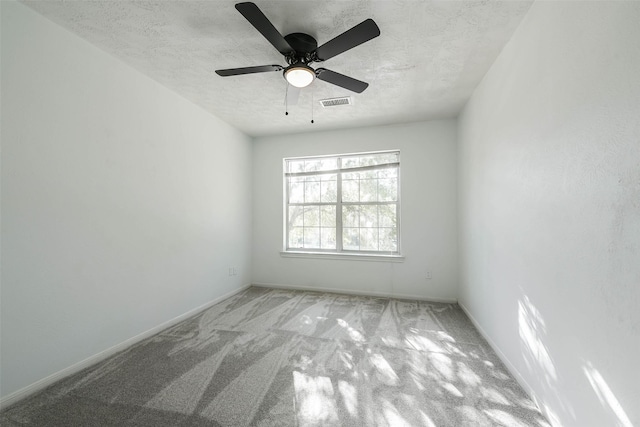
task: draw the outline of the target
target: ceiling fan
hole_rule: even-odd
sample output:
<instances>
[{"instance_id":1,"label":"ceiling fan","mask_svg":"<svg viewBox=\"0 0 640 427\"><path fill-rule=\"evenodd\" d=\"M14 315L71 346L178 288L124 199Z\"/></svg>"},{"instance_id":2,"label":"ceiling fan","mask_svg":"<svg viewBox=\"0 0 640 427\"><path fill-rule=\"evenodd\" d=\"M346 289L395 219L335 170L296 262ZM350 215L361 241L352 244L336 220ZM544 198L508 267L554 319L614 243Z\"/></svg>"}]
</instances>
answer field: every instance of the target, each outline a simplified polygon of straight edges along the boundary
<instances>
[{"instance_id":1,"label":"ceiling fan","mask_svg":"<svg viewBox=\"0 0 640 427\"><path fill-rule=\"evenodd\" d=\"M283 36L279 32L257 6L251 2L243 2L235 5L236 9L284 56L288 66L268 65L216 70L217 74L223 77L266 72L283 71L283 75L289 84L297 88L302 88L311 84L316 78L360 94L368 87L368 83L350 77L324 68L313 69L309 64L324 61L340 54L372 39L380 35L380 31L376 23L371 19L366 20L318 47L317 41L312 36L302 33L294 33Z\"/></svg>"}]
</instances>

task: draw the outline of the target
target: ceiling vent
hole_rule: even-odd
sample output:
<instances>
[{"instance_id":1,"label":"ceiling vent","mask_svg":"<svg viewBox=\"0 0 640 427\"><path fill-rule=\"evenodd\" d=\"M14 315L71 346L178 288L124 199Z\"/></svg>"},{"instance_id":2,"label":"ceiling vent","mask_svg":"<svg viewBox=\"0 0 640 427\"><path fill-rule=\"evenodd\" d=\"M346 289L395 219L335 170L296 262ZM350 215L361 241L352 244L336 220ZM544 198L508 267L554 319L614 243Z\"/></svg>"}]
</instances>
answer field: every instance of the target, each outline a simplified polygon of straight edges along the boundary
<instances>
[{"instance_id":1,"label":"ceiling vent","mask_svg":"<svg viewBox=\"0 0 640 427\"><path fill-rule=\"evenodd\" d=\"M326 108L329 107L333 107L347 105L352 105L353 103L352 99L349 95L345 97L326 99L324 99L319 101L322 106Z\"/></svg>"}]
</instances>

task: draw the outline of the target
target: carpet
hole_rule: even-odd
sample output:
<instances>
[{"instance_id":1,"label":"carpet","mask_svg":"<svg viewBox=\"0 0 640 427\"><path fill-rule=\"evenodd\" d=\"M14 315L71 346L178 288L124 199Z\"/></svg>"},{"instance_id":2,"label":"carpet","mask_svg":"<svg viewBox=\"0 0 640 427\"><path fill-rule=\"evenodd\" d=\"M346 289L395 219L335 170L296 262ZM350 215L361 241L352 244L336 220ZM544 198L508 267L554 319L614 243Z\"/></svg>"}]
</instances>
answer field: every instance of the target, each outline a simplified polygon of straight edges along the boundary
<instances>
[{"instance_id":1,"label":"carpet","mask_svg":"<svg viewBox=\"0 0 640 427\"><path fill-rule=\"evenodd\" d=\"M0 415L1 426L419 426L550 426L546 420L457 305L419 301L252 287L217 304L197 315L5 409Z\"/></svg>"}]
</instances>

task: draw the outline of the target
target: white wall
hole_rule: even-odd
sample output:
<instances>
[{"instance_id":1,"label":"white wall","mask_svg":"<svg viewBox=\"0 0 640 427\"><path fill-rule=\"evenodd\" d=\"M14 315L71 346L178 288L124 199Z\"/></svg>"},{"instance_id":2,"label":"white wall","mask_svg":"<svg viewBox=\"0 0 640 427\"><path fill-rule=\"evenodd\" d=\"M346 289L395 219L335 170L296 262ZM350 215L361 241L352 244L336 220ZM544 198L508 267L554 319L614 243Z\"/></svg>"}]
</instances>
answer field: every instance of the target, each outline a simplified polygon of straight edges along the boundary
<instances>
[{"instance_id":1,"label":"white wall","mask_svg":"<svg viewBox=\"0 0 640 427\"><path fill-rule=\"evenodd\" d=\"M249 138L141 74L21 5L2 1L2 174L1 395L5 397L43 378L249 283L250 264L251 142ZM240 274L229 278L228 266L236 266Z\"/></svg>"},{"instance_id":2,"label":"white wall","mask_svg":"<svg viewBox=\"0 0 640 427\"><path fill-rule=\"evenodd\" d=\"M455 121L447 120L412 124L258 138L253 143L253 252L252 275L253 283L339 290L357 293L402 296L455 301L457 294L456 173L456 132ZM281 257L283 237L283 194L282 159L288 157L346 153L381 150L401 149L401 229L402 251L406 258L402 263L296 258ZM432 271L432 280L426 280L426 270Z\"/></svg>"},{"instance_id":3,"label":"white wall","mask_svg":"<svg viewBox=\"0 0 640 427\"><path fill-rule=\"evenodd\" d=\"M465 108L459 123L459 167L461 274L460 301L530 387L557 426L621 426L640 425L640 183L640 2L536 2Z\"/></svg>"}]
</instances>

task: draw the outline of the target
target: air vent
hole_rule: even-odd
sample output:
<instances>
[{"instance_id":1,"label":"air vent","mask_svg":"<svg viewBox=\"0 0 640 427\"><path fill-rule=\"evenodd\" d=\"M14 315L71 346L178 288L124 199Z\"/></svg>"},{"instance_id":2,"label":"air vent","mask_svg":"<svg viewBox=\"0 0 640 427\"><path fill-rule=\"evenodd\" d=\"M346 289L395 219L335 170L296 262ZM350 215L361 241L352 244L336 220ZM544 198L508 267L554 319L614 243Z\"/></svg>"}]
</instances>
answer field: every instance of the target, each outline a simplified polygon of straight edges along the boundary
<instances>
[{"instance_id":1,"label":"air vent","mask_svg":"<svg viewBox=\"0 0 640 427\"><path fill-rule=\"evenodd\" d=\"M329 107L333 107L347 105L352 105L353 103L352 98L348 96L346 97L334 98L328 99L324 99L319 101L322 106L326 108Z\"/></svg>"}]
</instances>

